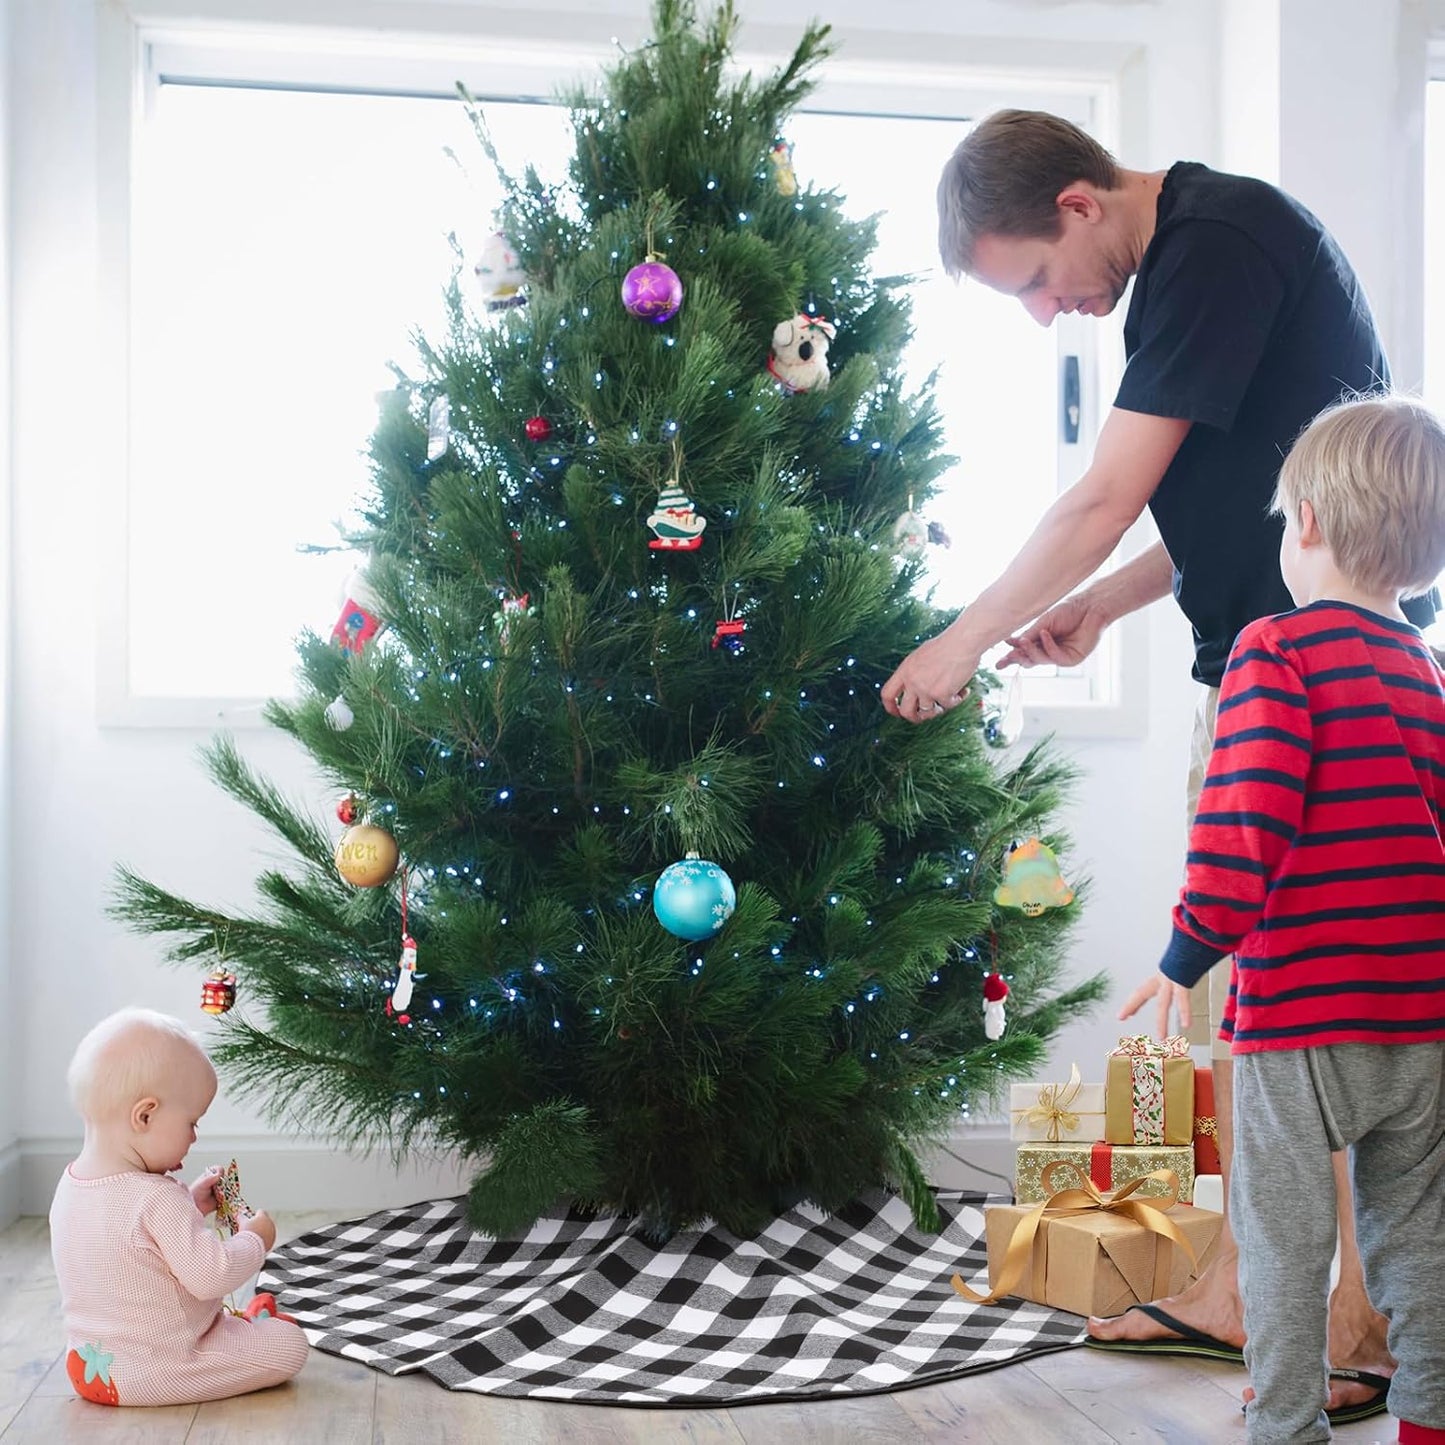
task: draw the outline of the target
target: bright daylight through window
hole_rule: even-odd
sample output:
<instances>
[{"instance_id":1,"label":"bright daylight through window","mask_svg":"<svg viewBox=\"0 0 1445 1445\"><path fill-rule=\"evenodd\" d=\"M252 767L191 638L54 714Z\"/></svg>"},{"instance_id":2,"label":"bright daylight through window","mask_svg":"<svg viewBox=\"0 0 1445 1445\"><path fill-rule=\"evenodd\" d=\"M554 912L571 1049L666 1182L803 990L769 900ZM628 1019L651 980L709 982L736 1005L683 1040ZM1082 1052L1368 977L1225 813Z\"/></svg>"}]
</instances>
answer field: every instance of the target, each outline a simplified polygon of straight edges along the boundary
<instances>
[{"instance_id":1,"label":"bright daylight through window","mask_svg":"<svg viewBox=\"0 0 1445 1445\"><path fill-rule=\"evenodd\" d=\"M328 545L367 484L365 449L392 360L414 375L412 333L442 334L442 286L461 255L464 286L490 225L497 192L460 103L446 99L161 83L154 90L138 153L134 248L132 446L129 502L128 695L141 698L256 698L290 693L294 636L303 626L329 630L349 560L301 548ZM795 165L804 182L838 191L851 216L880 213L877 273L916 275L910 380L918 384L937 366L949 451L960 459L925 514L951 537L951 549L929 549L936 602L949 608L970 600L1012 554L1059 487L1057 334L1030 325L1012 300L943 277L936 256L935 184L944 159L964 131L960 121L808 113L794 118ZM488 103L485 114L505 162L561 181L572 143L566 112L552 105Z\"/></svg>"}]
</instances>

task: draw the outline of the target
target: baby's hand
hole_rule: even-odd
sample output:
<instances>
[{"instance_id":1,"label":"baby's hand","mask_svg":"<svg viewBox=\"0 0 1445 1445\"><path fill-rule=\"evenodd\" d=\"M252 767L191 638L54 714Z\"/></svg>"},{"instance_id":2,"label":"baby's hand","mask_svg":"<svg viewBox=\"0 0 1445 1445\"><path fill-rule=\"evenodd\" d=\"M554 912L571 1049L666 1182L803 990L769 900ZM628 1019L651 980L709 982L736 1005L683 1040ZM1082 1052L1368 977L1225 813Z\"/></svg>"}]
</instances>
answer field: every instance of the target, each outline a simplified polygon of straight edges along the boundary
<instances>
[{"instance_id":1,"label":"baby's hand","mask_svg":"<svg viewBox=\"0 0 1445 1445\"><path fill-rule=\"evenodd\" d=\"M1191 1023L1191 1007L1189 990L1156 972L1129 997L1119 1011L1118 1018L1122 1021L1133 1016L1152 998L1157 998L1157 1035L1161 1040L1170 1036L1170 1010L1177 1012L1180 1031L1187 1031Z\"/></svg>"},{"instance_id":2,"label":"baby's hand","mask_svg":"<svg viewBox=\"0 0 1445 1445\"><path fill-rule=\"evenodd\" d=\"M213 1166L189 1186L189 1191L198 1210L204 1215L210 1215L217 1206L217 1187L221 1172L218 1166Z\"/></svg>"},{"instance_id":3,"label":"baby's hand","mask_svg":"<svg viewBox=\"0 0 1445 1445\"><path fill-rule=\"evenodd\" d=\"M274 1248L276 1237L276 1227L268 1212L261 1210L243 1219L240 1224L240 1230L257 1234L261 1239L268 1253Z\"/></svg>"}]
</instances>

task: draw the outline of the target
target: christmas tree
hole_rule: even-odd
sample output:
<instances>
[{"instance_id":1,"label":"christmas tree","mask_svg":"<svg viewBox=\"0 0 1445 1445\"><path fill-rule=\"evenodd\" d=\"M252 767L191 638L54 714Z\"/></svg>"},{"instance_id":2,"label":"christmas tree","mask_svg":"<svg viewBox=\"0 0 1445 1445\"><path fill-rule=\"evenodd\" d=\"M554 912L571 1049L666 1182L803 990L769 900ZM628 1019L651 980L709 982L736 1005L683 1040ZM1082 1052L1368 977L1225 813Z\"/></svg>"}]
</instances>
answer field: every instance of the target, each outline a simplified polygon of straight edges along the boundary
<instances>
[{"instance_id":1,"label":"christmas tree","mask_svg":"<svg viewBox=\"0 0 1445 1445\"><path fill-rule=\"evenodd\" d=\"M382 409L364 515L367 593L333 637L301 641L301 700L268 708L343 795L345 881L337 872L335 829L279 795L223 738L208 749L214 776L294 849L295 865L261 874L258 916L231 917L123 871L117 912L139 930L169 936L171 956L234 972L247 1008L222 1017L215 1054L227 1079L283 1119L352 1143L444 1146L477 1161L470 1216L486 1232L516 1231L559 1201L638 1214L658 1234L710 1217L742 1233L803 1198L831 1210L880 1182L900 1188L923 1225L935 1217L915 1148L1037 1064L1058 1025L1104 993L1103 977L1060 987L1070 907L1031 916L994 902L1010 842L1050 831L1068 768L1044 747L1019 758L989 748L989 678L941 721L916 728L886 717L877 691L902 655L946 621L918 598L920 510L947 466L930 386L909 395L900 374L910 323L904 279L871 276L872 223L846 219L838 195L798 186L780 136L830 47L826 26L807 28L788 64L761 81L732 71L733 5L699 18L689 0L657 0L652 41L613 65L597 93L569 96L577 144L567 180L502 174L501 235L479 280L460 267L449 288L449 329ZM1003 1036L985 1037L985 977L1011 988Z\"/></svg>"}]
</instances>

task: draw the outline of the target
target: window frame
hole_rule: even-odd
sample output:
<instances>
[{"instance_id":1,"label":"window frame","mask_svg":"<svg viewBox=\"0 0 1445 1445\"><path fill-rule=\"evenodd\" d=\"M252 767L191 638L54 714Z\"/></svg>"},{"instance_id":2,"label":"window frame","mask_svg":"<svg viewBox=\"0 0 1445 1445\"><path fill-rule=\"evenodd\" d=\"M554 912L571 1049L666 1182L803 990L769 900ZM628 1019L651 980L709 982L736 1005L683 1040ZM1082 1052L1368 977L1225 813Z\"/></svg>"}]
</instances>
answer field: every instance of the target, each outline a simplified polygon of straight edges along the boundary
<instances>
[{"instance_id":1,"label":"window frame","mask_svg":"<svg viewBox=\"0 0 1445 1445\"><path fill-rule=\"evenodd\" d=\"M101 252L97 338L102 372L116 379L99 422L114 444L118 476L106 493L106 531L121 543L105 550L97 638L97 722L106 728L253 728L263 726L264 698L136 695L130 691L129 636L130 517L131 199L139 138L155 88L165 81L452 97L458 75L477 97L550 100L559 84L607 61L618 43L585 23L568 26L573 38L560 44L545 18L476 12L477 31L457 36L401 27L375 33L343 27L328 0L292 0L288 24L247 25L242 0L210 0L204 15L194 13L199 0L152 0L140 19L115 5L99 11L98 175ZM983 70L963 60L922 58L930 36L867 45L868 59L831 59L806 110L964 120L1005 103L1051 109L1086 124L1111 148L1117 141L1120 54L1110 45L1079 56L1076 70L1032 69L1022 63ZM1072 676L1024 678L1025 738L1052 732L1072 738L1143 736L1147 720L1147 634L1145 617L1137 614L1117 624L1094 659ZM1123 360L1116 328L1060 317L1057 352L1081 355L1081 441L1069 447L1058 438L1058 490L1062 491L1082 474ZM796 33L749 26L737 57L739 69L765 69L791 49ZM1110 565L1115 565L1152 543L1147 522L1132 530ZM497 36L505 25L523 33Z\"/></svg>"}]
</instances>

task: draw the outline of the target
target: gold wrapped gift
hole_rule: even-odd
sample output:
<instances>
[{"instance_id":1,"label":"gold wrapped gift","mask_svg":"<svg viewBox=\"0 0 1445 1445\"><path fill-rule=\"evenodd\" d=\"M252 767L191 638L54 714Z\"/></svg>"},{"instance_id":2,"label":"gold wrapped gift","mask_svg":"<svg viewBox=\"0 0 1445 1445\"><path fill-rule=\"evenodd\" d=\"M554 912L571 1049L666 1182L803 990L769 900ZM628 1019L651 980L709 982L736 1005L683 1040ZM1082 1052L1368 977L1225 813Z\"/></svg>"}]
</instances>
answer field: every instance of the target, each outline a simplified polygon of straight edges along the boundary
<instances>
[{"instance_id":1,"label":"gold wrapped gift","mask_svg":"<svg viewBox=\"0 0 1445 1445\"><path fill-rule=\"evenodd\" d=\"M988 1295L978 1295L954 1275L954 1289L973 1303L990 1303L1009 1294L1081 1315L1117 1316L1131 1305L1177 1294L1199 1275L1214 1255L1222 1225L1222 1215L1177 1203L1176 1184L1164 1170L1156 1172L1167 1192L1163 1198L1140 1199L1143 1181L1136 1181L1111 1194L1103 1194L1089 1182L1085 1188L1056 1191L1039 1206L992 1206L985 1215L990 1287ZM1050 1169L1050 1183L1064 1172L1062 1165Z\"/></svg>"},{"instance_id":2,"label":"gold wrapped gift","mask_svg":"<svg viewBox=\"0 0 1445 1445\"><path fill-rule=\"evenodd\" d=\"M1031 1142L1016 1147L1015 1193L1018 1204L1036 1203L1047 1197L1042 1177L1045 1168L1056 1161L1069 1166L1069 1173L1059 1182L1080 1188L1089 1180L1100 1190L1115 1190L1164 1169L1170 1171L1178 1180L1178 1198L1187 1203L1194 1197L1195 1161L1193 1146L1128 1147L1105 1143ZM1140 1188L1140 1196L1158 1196L1165 1192L1162 1185L1152 1180Z\"/></svg>"},{"instance_id":3,"label":"gold wrapped gift","mask_svg":"<svg viewBox=\"0 0 1445 1445\"><path fill-rule=\"evenodd\" d=\"M1142 1036L1121 1037L1117 1048L1106 1058L1104 1140L1112 1144L1147 1146L1193 1144L1195 1067L1188 1053L1187 1039L1175 1035L1161 1042Z\"/></svg>"}]
</instances>

